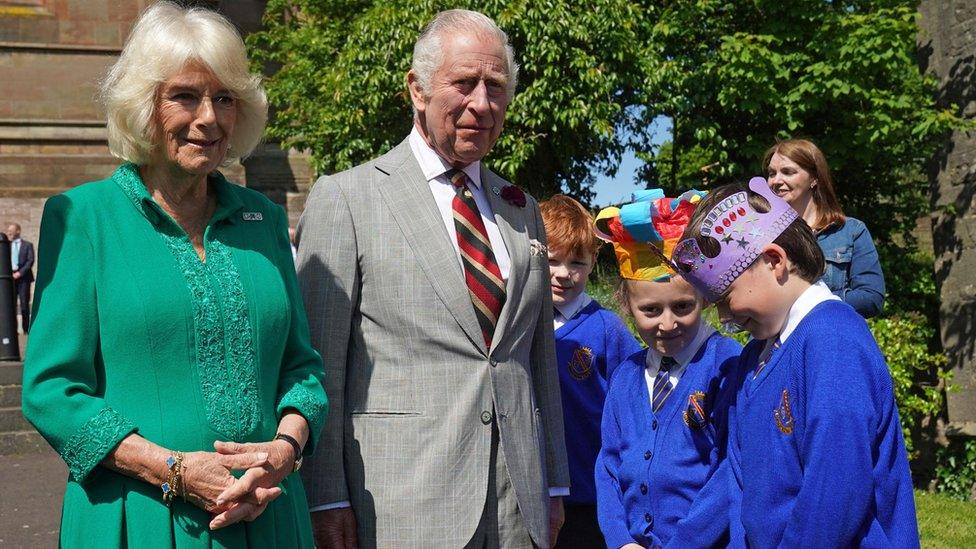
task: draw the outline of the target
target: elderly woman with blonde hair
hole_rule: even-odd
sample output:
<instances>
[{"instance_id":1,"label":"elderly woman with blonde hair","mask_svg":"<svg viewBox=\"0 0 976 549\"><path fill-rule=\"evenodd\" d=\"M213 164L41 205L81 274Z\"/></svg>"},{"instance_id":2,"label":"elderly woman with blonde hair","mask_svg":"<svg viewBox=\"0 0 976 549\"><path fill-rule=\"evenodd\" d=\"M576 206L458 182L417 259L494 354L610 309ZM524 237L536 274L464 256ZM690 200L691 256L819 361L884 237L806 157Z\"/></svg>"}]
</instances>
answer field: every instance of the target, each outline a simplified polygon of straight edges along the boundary
<instances>
[{"instance_id":1,"label":"elderly woman with blonde hair","mask_svg":"<svg viewBox=\"0 0 976 549\"><path fill-rule=\"evenodd\" d=\"M312 347L292 261L284 211L258 193L227 182L216 168L247 155L259 142L268 109L259 78L249 73L244 45L233 25L215 12L159 2L142 14L103 87L111 152L125 161L109 179L81 185L48 201L42 219L35 319L24 365L23 412L67 463L69 473L63 507L61 545L65 547L311 547L313 542L306 500L297 470L303 457L311 452L327 412L321 359Z\"/></svg>"}]
</instances>

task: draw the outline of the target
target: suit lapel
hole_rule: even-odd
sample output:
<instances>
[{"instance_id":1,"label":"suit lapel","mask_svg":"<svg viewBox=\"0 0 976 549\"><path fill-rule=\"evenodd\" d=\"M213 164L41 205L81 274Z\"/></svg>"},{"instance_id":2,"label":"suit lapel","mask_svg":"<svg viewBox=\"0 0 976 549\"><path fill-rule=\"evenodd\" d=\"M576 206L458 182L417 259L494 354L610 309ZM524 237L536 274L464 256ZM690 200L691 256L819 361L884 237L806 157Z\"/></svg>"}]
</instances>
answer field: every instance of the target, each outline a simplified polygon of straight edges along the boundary
<instances>
[{"instance_id":1,"label":"suit lapel","mask_svg":"<svg viewBox=\"0 0 976 549\"><path fill-rule=\"evenodd\" d=\"M404 140L401 144L376 161L376 168L388 176L386 181L379 185L380 193L394 219L417 258L433 289L461 327L482 352L487 355L487 351L457 256L427 182L410 149L408 141Z\"/></svg>"},{"instance_id":2,"label":"suit lapel","mask_svg":"<svg viewBox=\"0 0 976 549\"><path fill-rule=\"evenodd\" d=\"M497 347L512 323L512 317L517 309L529 270L529 242L526 229L524 209L512 205L500 197L501 190L509 184L482 165L481 172L482 186L491 206L494 218L510 258L510 270L506 288L506 299L492 338L492 348Z\"/></svg>"}]
</instances>

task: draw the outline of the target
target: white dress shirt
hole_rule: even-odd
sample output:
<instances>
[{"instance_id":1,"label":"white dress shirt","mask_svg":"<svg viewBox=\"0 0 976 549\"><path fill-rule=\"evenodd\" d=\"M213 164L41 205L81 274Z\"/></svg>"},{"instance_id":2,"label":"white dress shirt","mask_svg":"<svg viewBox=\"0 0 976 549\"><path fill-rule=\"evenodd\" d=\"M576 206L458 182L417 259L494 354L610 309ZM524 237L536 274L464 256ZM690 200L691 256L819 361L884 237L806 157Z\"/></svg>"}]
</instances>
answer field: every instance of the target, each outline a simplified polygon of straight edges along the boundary
<instances>
[{"instance_id":1,"label":"white dress shirt","mask_svg":"<svg viewBox=\"0 0 976 549\"><path fill-rule=\"evenodd\" d=\"M584 292L582 292L570 302L559 305L554 305L554 330L557 330L573 318L594 300Z\"/></svg>"},{"instance_id":2,"label":"white dress shirt","mask_svg":"<svg viewBox=\"0 0 976 549\"><path fill-rule=\"evenodd\" d=\"M427 180L460 264L461 259L453 213L453 200L456 195L453 186L445 173L453 168L439 156L426 142L414 125L408 140L412 152ZM510 257L495 221L493 211L481 183L480 161L476 161L461 169L470 179L469 188L477 205L488 235L489 241L503 280L507 281L510 271Z\"/></svg>"},{"instance_id":3,"label":"white dress shirt","mask_svg":"<svg viewBox=\"0 0 976 549\"><path fill-rule=\"evenodd\" d=\"M716 330L699 319L695 335L689 344L672 356L676 363L669 371L672 388L676 387L683 373L700 348ZM654 381L659 371L663 355L650 346L646 357L645 378L650 400L653 404L654 397Z\"/></svg>"},{"instance_id":4,"label":"white dress shirt","mask_svg":"<svg viewBox=\"0 0 976 549\"><path fill-rule=\"evenodd\" d=\"M12 269L15 273L19 266L19 253L21 245L21 238L16 238L11 243L11 257Z\"/></svg>"}]
</instances>

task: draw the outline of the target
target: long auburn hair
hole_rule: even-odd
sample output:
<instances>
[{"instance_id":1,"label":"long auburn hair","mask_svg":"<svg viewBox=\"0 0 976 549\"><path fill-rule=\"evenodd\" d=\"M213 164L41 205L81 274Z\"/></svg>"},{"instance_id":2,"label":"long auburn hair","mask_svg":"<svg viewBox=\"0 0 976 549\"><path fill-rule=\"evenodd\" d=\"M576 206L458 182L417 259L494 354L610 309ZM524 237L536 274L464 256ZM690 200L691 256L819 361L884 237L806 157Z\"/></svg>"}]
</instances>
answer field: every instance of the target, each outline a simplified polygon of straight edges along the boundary
<instances>
[{"instance_id":1,"label":"long auburn hair","mask_svg":"<svg viewBox=\"0 0 976 549\"><path fill-rule=\"evenodd\" d=\"M813 201L817 208L818 216L816 226L810 227L816 232L824 229L835 223L843 224L846 219L836 194L830 169L823 152L811 141L804 139L790 139L778 142L767 150L763 159L763 170L768 173L769 164L773 155L777 153L790 159L810 174L818 183L811 189Z\"/></svg>"}]
</instances>

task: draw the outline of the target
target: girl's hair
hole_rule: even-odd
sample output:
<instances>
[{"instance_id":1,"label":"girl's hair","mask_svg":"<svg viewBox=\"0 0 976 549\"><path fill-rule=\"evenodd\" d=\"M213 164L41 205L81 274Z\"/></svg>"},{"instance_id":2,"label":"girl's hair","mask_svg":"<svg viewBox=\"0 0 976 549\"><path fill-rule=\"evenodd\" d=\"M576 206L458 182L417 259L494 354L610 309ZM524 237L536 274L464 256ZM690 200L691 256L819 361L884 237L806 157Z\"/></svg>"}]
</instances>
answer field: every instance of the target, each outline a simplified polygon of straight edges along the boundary
<instances>
[{"instance_id":1,"label":"girl's hair","mask_svg":"<svg viewBox=\"0 0 976 549\"><path fill-rule=\"evenodd\" d=\"M819 280L825 268L825 261L823 253L811 229L799 216L772 242L783 248L793 265L795 272L803 279L812 284ZM746 192L750 206L757 212L764 213L770 211L770 204L764 197L749 190L746 184L728 184L720 187L710 192L698 205L681 239L695 238L702 253L708 257L715 257L720 253L721 247L719 241L709 236L700 235L701 226L714 206L729 196L742 191Z\"/></svg>"},{"instance_id":2,"label":"girl's hair","mask_svg":"<svg viewBox=\"0 0 976 549\"><path fill-rule=\"evenodd\" d=\"M844 223L845 217L836 194L829 166L823 153L813 142L803 139L790 139L777 143L768 149L764 155L763 162L763 169L768 175L768 170L771 159L774 154L779 154L788 158L810 174L811 178L816 180L816 185L811 187L812 199L817 208L818 218L813 229L819 231L835 223Z\"/></svg>"}]
</instances>

